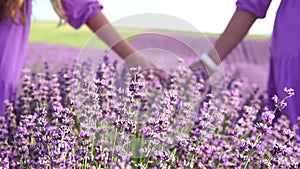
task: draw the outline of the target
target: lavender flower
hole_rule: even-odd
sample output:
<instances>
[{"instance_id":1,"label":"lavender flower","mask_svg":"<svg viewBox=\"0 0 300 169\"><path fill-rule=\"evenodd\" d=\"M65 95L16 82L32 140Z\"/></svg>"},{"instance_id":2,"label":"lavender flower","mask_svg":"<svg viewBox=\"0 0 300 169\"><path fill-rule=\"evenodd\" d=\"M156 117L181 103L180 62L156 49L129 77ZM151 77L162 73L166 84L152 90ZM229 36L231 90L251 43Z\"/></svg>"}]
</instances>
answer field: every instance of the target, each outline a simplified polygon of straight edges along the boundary
<instances>
[{"instance_id":1,"label":"lavender flower","mask_svg":"<svg viewBox=\"0 0 300 169\"><path fill-rule=\"evenodd\" d=\"M288 118L282 115L273 125L274 112L266 108L267 97L265 92L256 86L230 76L231 72L225 78L226 86L218 91L226 97L220 97L215 92L207 91L207 86L201 73L195 77L190 75L188 68L181 64L173 72L167 82L161 82L152 70L142 72L138 69L133 69L117 73L118 63L111 63L106 56L98 65L96 73L92 72L92 65L88 62L75 66L71 69L65 68L52 75L48 72L31 74L29 69L25 70L22 82L22 89L16 102L6 101L6 112L5 117L0 117L0 168L123 168L127 169L136 168L264 168L299 168L300 148L294 128L290 128ZM281 111L286 106L286 99L294 95L294 89L284 88L285 98L273 97L276 108Z\"/></svg>"}]
</instances>

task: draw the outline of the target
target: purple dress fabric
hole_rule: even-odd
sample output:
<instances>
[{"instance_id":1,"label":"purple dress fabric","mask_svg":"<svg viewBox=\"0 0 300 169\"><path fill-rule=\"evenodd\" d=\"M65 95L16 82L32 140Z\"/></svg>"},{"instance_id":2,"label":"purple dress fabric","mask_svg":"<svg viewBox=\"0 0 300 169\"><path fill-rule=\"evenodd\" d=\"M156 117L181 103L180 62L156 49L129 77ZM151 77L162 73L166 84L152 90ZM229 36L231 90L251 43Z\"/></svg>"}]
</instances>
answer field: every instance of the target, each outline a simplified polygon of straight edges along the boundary
<instances>
[{"instance_id":1,"label":"purple dress fabric","mask_svg":"<svg viewBox=\"0 0 300 169\"><path fill-rule=\"evenodd\" d=\"M25 0L25 12L27 17L27 21L25 25L18 23L16 24L12 22L10 18L6 18L0 22L0 116L3 116L4 114L5 107L3 103L5 99L14 99L16 95L17 89L25 55L28 44L28 40L30 29L30 22L31 12L32 0ZM67 22L75 28L78 28L85 23L100 10L102 9L102 7L97 0L62 0L62 3L65 10L68 18ZM16 16L16 21L18 21L18 16Z\"/></svg>"},{"instance_id":2,"label":"purple dress fabric","mask_svg":"<svg viewBox=\"0 0 300 169\"><path fill-rule=\"evenodd\" d=\"M300 5L300 0L281 0L281 3L278 9L275 22L272 36L271 49L270 69L269 76L268 89L268 93L270 98L276 94L280 99L285 98L284 87L293 88L295 91L295 95L287 99L287 107L279 114L284 114L288 117L292 124L297 124L297 117L300 117L300 47L300 21L299 17ZM259 18L264 18L266 14L268 8L272 0L238 0L236 4L238 9L245 10L249 11L255 15ZM273 102L270 101L269 106L274 110ZM300 134L299 130L297 134Z\"/></svg>"}]
</instances>

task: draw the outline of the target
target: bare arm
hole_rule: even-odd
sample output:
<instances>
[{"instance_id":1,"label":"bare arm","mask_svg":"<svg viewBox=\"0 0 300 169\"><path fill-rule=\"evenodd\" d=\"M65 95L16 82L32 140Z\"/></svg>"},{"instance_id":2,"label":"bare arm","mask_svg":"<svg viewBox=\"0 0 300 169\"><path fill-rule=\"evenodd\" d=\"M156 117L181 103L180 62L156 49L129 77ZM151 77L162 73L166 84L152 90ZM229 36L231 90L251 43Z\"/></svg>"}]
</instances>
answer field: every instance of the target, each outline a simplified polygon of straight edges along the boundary
<instances>
[{"instance_id":1,"label":"bare arm","mask_svg":"<svg viewBox=\"0 0 300 169\"><path fill-rule=\"evenodd\" d=\"M102 12L103 11L99 10L100 11L87 21L87 25L93 32L97 34L97 36L101 39L110 47L123 59L132 54L135 52L134 48L125 40L123 38L116 30L111 24Z\"/></svg>"},{"instance_id":2,"label":"bare arm","mask_svg":"<svg viewBox=\"0 0 300 169\"><path fill-rule=\"evenodd\" d=\"M91 18L86 23L89 28L112 49L126 62L127 66L131 67L135 67L139 66L143 69L141 70L152 68L156 69L156 67L153 63L149 61L137 52L129 42L122 37L108 20L102 12L103 11L99 10L100 11ZM160 77L161 79L166 80L166 77L164 73L158 70L154 70L154 74Z\"/></svg>"},{"instance_id":3,"label":"bare arm","mask_svg":"<svg viewBox=\"0 0 300 169\"><path fill-rule=\"evenodd\" d=\"M225 30L216 42L213 49L211 49L208 53L211 58L216 64L220 64L221 61L225 59L230 52L238 45L245 36L257 18L255 15L247 11L243 10L236 10ZM198 61L193 63L190 67L193 71L194 70L205 67L202 63L201 61Z\"/></svg>"},{"instance_id":4,"label":"bare arm","mask_svg":"<svg viewBox=\"0 0 300 169\"><path fill-rule=\"evenodd\" d=\"M155 68L157 68L153 64L152 62L148 61L145 57L138 53L130 43L122 37L108 20L102 12L103 11L99 10L100 11L87 21L87 26L101 39L112 49L126 62L127 66L132 67L136 67L140 66L142 69Z\"/></svg>"},{"instance_id":5,"label":"bare arm","mask_svg":"<svg viewBox=\"0 0 300 169\"><path fill-rule=\"evenodd\" d=\"M236 11L230 21L225 30L216 42L214 46L214 50L210 50L209 54L215 62L215 63L219 64L221 58L221 61L225 59L230 52L236 47L238 43L240 43L247 33L257 18L255 15L247 11L243 10L236 10ZM219 54L220 60L218 57ZM217 51L218 55L216 53Z\"/></svg>"}]
</instances>

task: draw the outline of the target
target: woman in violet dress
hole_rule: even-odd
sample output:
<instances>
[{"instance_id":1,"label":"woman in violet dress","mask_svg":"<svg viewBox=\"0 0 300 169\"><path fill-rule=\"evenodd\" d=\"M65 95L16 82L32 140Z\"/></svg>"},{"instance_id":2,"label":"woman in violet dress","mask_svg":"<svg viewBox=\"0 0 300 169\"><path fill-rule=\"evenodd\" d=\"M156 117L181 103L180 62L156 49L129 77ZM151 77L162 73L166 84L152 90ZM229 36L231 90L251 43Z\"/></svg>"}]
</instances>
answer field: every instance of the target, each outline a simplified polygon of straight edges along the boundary
<instances>
[{"instance_id":1,"label":"woman in violet dress","mask_svg":"<svg viewBox=\"0 0 300 169\"><path fill-rule=\"evenodd\" d=\"M16 92L25 55L28 42L28 36L30 28L30 23L32 0L1 0L0 5L0 116L4 116L4 99L14 99L16 96ZM56 12L62 21L63 19L76 29L85 24L105 42L123 59L130 55L130 64L127 59L126 61L130 66L135 66L139 65L144 68L148 67L153 67L151 63L136 53L132 46L125 40L121 37L111 25L102 12L102 7L97 0L51 0L53 6ZM101 29L100 33L96 31Z\"/></svg>"},{"instance_id":2,"label":"woman in violet dress","mask_svg":"<svg viewBox=\"0 0 300 169\"><path fill-rule=\"evenodd\" d=\"M287 99L287 107L280 112L277 112L277 117L281 114L286 114L292 125L297 123L297 118L300 117L300 21L299 17L300 5L300 0L282 0L277 13L273 31L271 45L271 54L269 75L268 88L268 94L270 99L269 107L274 110L274 103L271 98L276 95L282 100L285 96L285 92L282 90L286 87L295 89L295 95ZM215 63L219 64L231 51L245 36L256 19L265 17L271 2L271 0L237 0L236 4L237 8L232 18L227 27L214 46L215 50L211 50L208 54ZM195 62L191 67L192 69L196 69L202 66L202 62ZM298 135L300 135L300 130L297 131Z\"/></svg>"}]
</instances>

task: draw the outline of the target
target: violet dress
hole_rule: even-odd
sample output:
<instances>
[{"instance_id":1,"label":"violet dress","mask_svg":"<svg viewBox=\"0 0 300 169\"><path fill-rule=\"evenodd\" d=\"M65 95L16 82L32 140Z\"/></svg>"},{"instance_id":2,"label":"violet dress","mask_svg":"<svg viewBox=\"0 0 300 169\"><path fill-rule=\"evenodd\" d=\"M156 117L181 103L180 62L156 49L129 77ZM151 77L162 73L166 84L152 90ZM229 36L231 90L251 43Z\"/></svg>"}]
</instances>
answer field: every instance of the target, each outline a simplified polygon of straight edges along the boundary
<instances>
[{"instance_id":1,"label":"violet dress","mask_svg":"<svg viewBox=\"0 0 300 169\"><path fill-rule=\"evenodd\" d=\"M276 94L280 99L285 98L284 87L293 88L295 91L295 95L287 99L287 107L279 114L284 114L288 117L292 124L297 124L297 117L300 117L300 21L299 17L300 7L300 0L282 0L277 13L272 36L271 51L270 68L268 86L268 94L270 98ZM259 18L264 18L266 14L268 8L272 0L238 0L236 4L238 9L246 10L251 12ZM269 106L274 109L273 103L274 102L270 101ZM300 134L299 130L297 134Z\"/></svg>"},{"instance_id":2,"label":"violet dress","mask_svg":"<svg viewBox=\"0 0 300 169\"><path fill-rule=\"evenodd\" d=\"M31 14L32 0L25 0L25 11L27 18L26 25L12 23L11 19L7 18L1 21L0 22L0 116L3 116L5 108L3 103L5 99L14 99L16 96L17 88L19 81L27 46L28 46L28 37L30 30L30 20ZM102 7L97 0L62 0L62 3L67 15L68 19L68 23L75 28L78 28L85 23L86 23L88 19L95 15ZM51 8L51 6L48 7Z\"/></svg>"}]
</instances>

